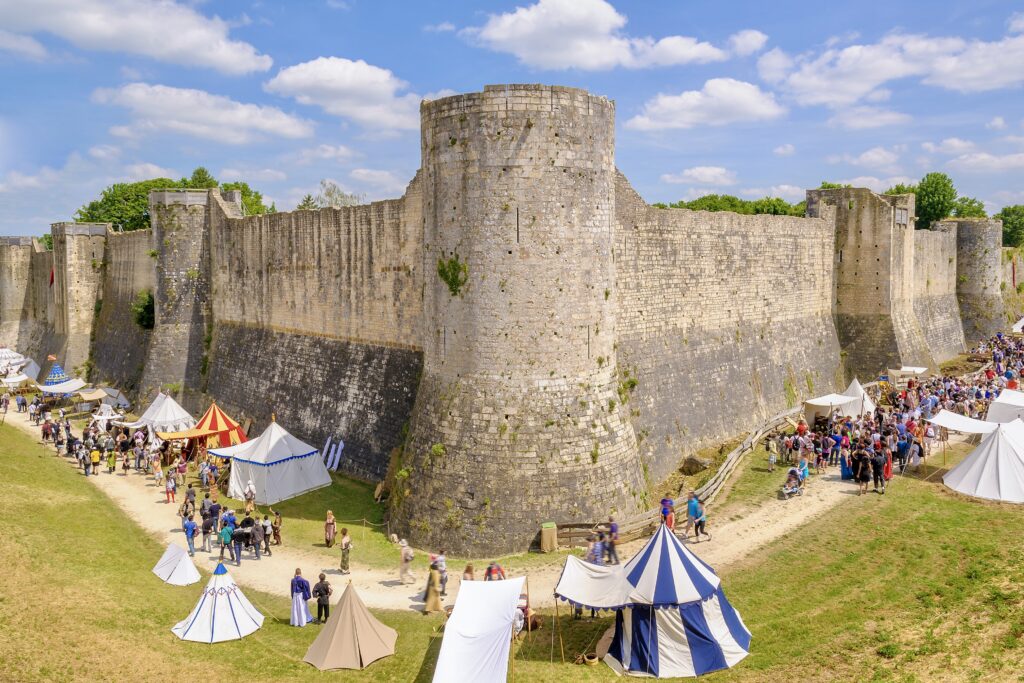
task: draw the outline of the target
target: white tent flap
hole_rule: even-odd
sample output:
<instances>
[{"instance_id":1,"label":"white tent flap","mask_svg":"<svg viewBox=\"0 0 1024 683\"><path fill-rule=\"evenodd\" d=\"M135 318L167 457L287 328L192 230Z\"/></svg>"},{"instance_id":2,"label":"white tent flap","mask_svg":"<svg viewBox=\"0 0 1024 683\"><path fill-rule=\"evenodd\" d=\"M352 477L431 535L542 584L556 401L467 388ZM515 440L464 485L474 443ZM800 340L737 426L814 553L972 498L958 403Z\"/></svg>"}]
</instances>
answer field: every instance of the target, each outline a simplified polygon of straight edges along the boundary
<instances>
[{"instance_id":1,"label":"white tent flap","mask_svg":"<svg viewBox=\"0 0 1024 683\"><path fill-rule=\"evenodd\" d=\"M988 434L998 427L997 423L979 420L946 410L942 410L934 417L928 420L933 424L956 432L976 434Z\"/></svg>"},{"instance_id":2,"label":"white tent flap","mask_svg":"<svg viewBox=\"0 0 1024 683\"><path fill-rule=\"evenodd\" d=\"M154 567L152 571L166 583L179 586L190 585L199 581L201 577L192 560L184 548L172 543L167 548L161 558Z\"/></svg>"},{"instance_id":3,"label":"white tent flap","mask_svg":"<svg viewBox=\"0 0 1024 683\"><path fill-rule=\"evenodd\" d=\"M474 581L461 584L451 618L447 621L433 679L435 683L463 683L470 680L476 683L502 683L506 682L513 623L526 578L521 577L500 581Z\"/></svg>"},{"instance_id":4,"label":"white tent flap","mask_svg":"<svg viewBox=\"0 0 1024 683\"><path fill-rule=\"evenodd\" d=\"M946 486L965 495L984 499L1024 504L1024 422L1014 421L1000 425L983 439L977 448L961 462L944 475L943 481Z\"/></svg>"},{"instance_id":5,"label":"white tent flap","mask_svg":"<svg viewBox=\"0 0 1024 683\"><path fill-rule=\"evenodd\" d=\"M1010 389L1003 389L990 405L986 417L986 421L997 423L1007 423L1019 418L1024 419L1024 393Z\"/></svg>"},{"instance_id":6,"label":"white tent flap","mask_svg":"<svg viewBox=\"0 0 1024 683\"><path fill-rule=\"evenodd\" d=\"M75 392L86 386L86 382L78 378L74 378L61 383L47 386L45 385L37 385L42 393L53 394L67 394Z\"/></svg>"}]
</instances>

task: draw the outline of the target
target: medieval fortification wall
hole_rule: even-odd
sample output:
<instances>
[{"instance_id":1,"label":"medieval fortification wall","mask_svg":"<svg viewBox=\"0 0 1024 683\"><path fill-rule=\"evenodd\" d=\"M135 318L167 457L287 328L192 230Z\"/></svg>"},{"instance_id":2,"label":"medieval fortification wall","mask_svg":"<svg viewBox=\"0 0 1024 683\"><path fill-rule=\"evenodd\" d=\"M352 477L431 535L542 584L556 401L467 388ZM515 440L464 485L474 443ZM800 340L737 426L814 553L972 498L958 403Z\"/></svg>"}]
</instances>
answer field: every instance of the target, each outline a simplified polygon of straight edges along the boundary
<instances>
[{"instance_id":1,"label":"medieval fortification wall","mask_svg":"<svg viewBox=\"0 0 1024 683\"><path fill-rule=\"evenodd\" d=\"M162 388L197 413L214 400L258 431L275 415L297 436L319 446L329 438L346 442L340 470L376 481L391 467L392 526L416 543L475 555L520 549L533 538L541 521L589 522L612 513L627 516L649 506L649 489L701 445L728 437L808 396L840 389L854 374L865 382L889 367L907 364L936 366L1019 311L1017 252L1002 254L999 221L951 221L915 233L913 196L888 197L853 188L808 192L808 218L665 210L648 206L614 167L614 103L572 88L509 84L422 104L421 169L401 199L336 209L243 217L238 193L170 190L150 194L151 230L116 235L103 225L56 224L53 252L26 238L0 239L0 341L40 360L55 353L68 370L120 385L144 405ZM131 302L147 289L155 294L155 325L151 332L136 325Z\"/></svg>"}]
</instances>

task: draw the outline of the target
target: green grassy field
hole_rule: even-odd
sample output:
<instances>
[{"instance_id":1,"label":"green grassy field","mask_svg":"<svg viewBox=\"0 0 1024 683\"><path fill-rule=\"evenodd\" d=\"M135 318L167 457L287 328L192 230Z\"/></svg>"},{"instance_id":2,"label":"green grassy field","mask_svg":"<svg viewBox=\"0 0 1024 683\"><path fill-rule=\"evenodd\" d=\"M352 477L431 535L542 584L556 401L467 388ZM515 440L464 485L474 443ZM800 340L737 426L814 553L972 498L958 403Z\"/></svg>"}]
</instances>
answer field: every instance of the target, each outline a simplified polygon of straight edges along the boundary
<instances>
[{"instance_id":1,"label":"green grassy field","mask_svg":"<svg viewBox=\"0 0 1024 683\"><path fill-rule=\"evenodd\" d=\"M1024 554L1020 533L1024 510L1014 506L981 503L948 493L934 480L901 479L884 496L852 497L817 520L722 572L726 590L754 635L752 654L734 670L710 676L711 681L850 680L1024 680L1024 578L1019 571ZM203 584L183 588L164 585L149 572L163 549L66 463L13 428L0 428L0 516L5 522L0 549L7 570L0 575L0 659L4 681L164 681L175 678L224 681L285 680L429 681L439 643L433 632L441 618L411 612L379 612L378 617L399 630L398 652L365 671L320 673L300 661L318 628L295 629L287 626L287 600L247 589L246 594L269 618L261 630L241 641L210 646L178 641L168 629L190 612ZM616 679L608 668L553 664L560 656L549 613L544 612L545 626L518 649L515 665L517 679L533 681L610 681ZM610 619L570 621L563 610L562 631L569 660L595 642Z\"/></svg>"}]
</instances>

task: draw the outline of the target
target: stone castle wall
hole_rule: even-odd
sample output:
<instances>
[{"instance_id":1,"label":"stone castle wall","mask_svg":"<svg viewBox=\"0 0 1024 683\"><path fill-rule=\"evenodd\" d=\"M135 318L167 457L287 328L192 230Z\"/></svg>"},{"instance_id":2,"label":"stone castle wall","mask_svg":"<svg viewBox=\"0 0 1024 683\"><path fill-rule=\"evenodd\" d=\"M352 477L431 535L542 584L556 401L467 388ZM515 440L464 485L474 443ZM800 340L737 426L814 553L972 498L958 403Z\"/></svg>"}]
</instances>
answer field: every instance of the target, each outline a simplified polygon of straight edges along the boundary
<instances>
[{"instance_id":1,"label":"stone castle wall","mask_svg":"<svg viewBox=\"0 0 1024 683\"><path fill-rule=\"evenodd\" d=\"M422 307L422 220L420 186L414 180L403 199L345 208L232 218L216 207L211 232L213 306L208 393L233 415L254 419L254 430L263 429L273 414L294 433L322 447L328 437L346 441L340 470L372 481L384 477L390 451L399 444L403 426L408 423L423 362L419 338Z\"/></svg>"},{"instance_id":2,"label":"stone castle wall","mask_svg":"<svg viewBox=\"0 0 1024 683\"><path fill-rule=\"evenodd\" d=\"M913 196L885 197L860 188L809 191L807 218L664 210L646 205L614 167L614 103L572 88L509 85L423 104L422 168L403 198L354 207L243 217L239 193L171 190L151 193L152 231L114 235L107 226L55 224L53 252L20 238L0 239L0 338L44 365L46 354L56 354L69 372L94 364L93 378L117 384L145 408L158 388L173 391L196 415L214 400L257 433L274 414L292 433L314 445L345 439L341 470L369 480L383 479L393 453L392 526L418 544L478 555L522 549L543 521L591 522L613 512L625 517L649 505L648 490L696 447L728 437L812 394L840 389L853 374L865 382L886 368L906 364L934 366L1023 309L1017 252L1002 253L999 221L962 221L927 232L913 230ZM156 324L151 333L137 328L130 303L145 288L155 291ZM466 278L443 282L438 265Z\"/></svg>"},{"instance_id":3,"label":"stone castle wall","mask_svg":"<svg viewBox=\"0 0 1024 683\"><path fill-rule=\"evenodd\" d=\"M766 417L793 406L804 398L841 389L840 347L831 314L833 228L831 220L656 208L648 206L619 174L615 195L618 229L616 245L617 286L613 289L618 312L618 357L620 369L638 381L628 408L635 410L634 425L642 437L641 452L652 479L657 482L677 467L684 455L704 443L727 438Z\"/></svg>"},{"instance_id":4,"label":"stone castle wall","mask_svg":"<svg viewBox=\"0 0 1024 683\"><path fill-rule=\"evenodd\" d=\"M111 232L107 238L106 257L103 265L102 304L96 322L93 350L94 366L93 380L110 383L132 396L139 390L152 333L138 326L132 311L132 304L142 292L154 292L156 285L156 253L152 229L121 233Z\"/></svg>"},{"instance_id":5,"label":"stone castle wall","mask_svg":"<svg viewBox=\"0 0 1024 683\"><path fill-rule=\"evenodd\" d=\"M1004 248L1002 250L1002 269L1000 286L1003 302L1006 324L1011 326L1024 317L1024 259L1021 255L1019 248Z\"/></svg>"},{"instance_id":6,"label":"stone castle wall","mask_svg":"<svg viewBox=\"0 0 1024 683\"><path fill-rule=\"evenodd\" d=\"M913 277L914 286L913 311L926 335L926 342L935 361L940 363L952 358L966 350L964 334L956 292L957 256L956 230L940 224L931 230L917 230L914 234L914 254Z\"/></svg>"}]
</instances>

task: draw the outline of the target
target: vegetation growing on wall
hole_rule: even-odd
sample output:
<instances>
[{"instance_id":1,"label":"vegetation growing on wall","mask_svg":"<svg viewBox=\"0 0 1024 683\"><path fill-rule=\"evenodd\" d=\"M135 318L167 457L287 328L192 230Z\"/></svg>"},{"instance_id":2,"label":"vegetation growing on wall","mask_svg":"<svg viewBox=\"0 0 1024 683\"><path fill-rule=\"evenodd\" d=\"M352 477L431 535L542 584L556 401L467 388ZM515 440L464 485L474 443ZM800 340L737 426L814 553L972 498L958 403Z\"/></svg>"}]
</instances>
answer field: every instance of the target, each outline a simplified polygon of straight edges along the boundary
<instances>
[{"instance_id":1,"label":"vegetation growing on wall","mask_svg":"<svg viewBox=\"0 0 1024 683\"><path fill-rule=\"evenodd\" d=\"M155 323L155 305L153 293L149 288L138 292L131 304L131 311L134 322L142 329L153 330Z\"/></svg>"},{"instance_id":2,"label":"vegetation growing on wall","mask_svg":"<svg viewBox=\"0 0 1024 683\"><path fill-rule=\"evenodd\" d=\"M189 177L176 180L168 178L157 178L131 183L116 183L103 190L99 198L82 206L74 215L74 219L79 222L111 223L125 231L133 231L150 227L148 197L150 190L171 189L206 189L219 187L223 190L241 190L243 204L246 214L260 214L276 212L276 207L263 205L263 195L244 182L220 183L203 167L197 167Z\"/></svg>"},{"instance_id":3,"label":"vegetation growing on wall","mask_svg":"<svg viewBox=\"0 0 1024 683\"><path fill-rule=\"evenodd\" d=\"M442 259L438 259L437 271L440 278L447 286L452 296L458 296L461 289L468 280L468 263L460 261L458 254L454 254L451 258L446 260Z\"/></svg>"}]
</instances>

